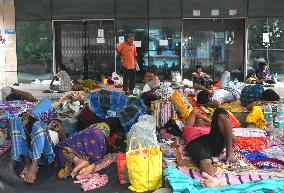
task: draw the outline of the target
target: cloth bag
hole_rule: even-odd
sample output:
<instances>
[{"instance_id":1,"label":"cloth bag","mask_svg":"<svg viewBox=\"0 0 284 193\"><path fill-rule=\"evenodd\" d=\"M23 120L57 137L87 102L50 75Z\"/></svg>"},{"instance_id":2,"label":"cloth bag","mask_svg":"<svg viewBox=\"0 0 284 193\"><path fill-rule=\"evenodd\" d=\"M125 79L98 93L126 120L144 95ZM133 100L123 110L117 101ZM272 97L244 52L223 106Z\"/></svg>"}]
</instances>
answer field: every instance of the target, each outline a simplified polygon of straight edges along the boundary
<instances>
[{"instance_id":1,"label":"cloth bag","mask_svg":"<svg viewBox=\"0 0 284 193\"><path fill-rule=\"evenodd\" d=\"M176 110L174 106L171 102L170 100L166 100L160 99L162 100L151 101L151 113L155 118L156 123L156 127L159 129L163 127L172 119L177 118Z\"/></svg>"},{"instance_id":2,"label":"cloth bag","mask_svg":"<svg viewBox=\"0 0 284 193\"><path fill-rule=\"evenodd\" d=\"M132 150L131 144L133 139L138 140L137 138L133 138L130 140L129 149L126 155L127 167L130 181L131 185L129 188L131 191L142 192L148 191L155 190L161 187L162 183L162 153L159 148L143 148L140 142L138 149Z\"/></svg>"}]
</instances>

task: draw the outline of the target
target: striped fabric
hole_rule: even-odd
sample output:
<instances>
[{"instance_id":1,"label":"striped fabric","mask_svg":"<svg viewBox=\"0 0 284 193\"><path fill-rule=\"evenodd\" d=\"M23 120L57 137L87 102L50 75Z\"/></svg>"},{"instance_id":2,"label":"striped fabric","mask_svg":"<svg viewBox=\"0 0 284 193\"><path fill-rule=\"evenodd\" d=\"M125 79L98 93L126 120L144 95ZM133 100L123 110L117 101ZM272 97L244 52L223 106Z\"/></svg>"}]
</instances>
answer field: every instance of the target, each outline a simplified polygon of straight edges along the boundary
<instances>
[{"instance_id":1,"label":"striped fabric","mask_svg":"<svg viewBox=\"0 0 284 193\"><path fill-rule=\"evenodd\" d=\"M219 173L221 174L217 174L217 178L222 181L227 185L242 184L248 182L257 180L261 180L270 178L274 177L267 174L257 175L259 174L251 174L237 175L225 173ZM181 167L178 169L186 176L190 177L199 181L203 178L199 171Z\"/></svg>"},{"instance_id":2,"label":"striped fabric","mask_svg":"<svg viewBox=\"0 0 284 193\"><path fill-rule=\"evenodd\" d=\"M156 119L156 126L157 128L161 128L164 127L167 122L172 119L177 117L176 111L174 105L170 102L172 101L166 100L157 100L151 102L151 110L152 114Z\"/></svg>"},{"instance_id":3,"label":"striped fabric","mask_svg":"<svg viewBox=\"0 0 284 193\"><path fill-rule=\"evenodd\" d=\"M17 117L13 119L12 119L10 123L11 124L12 142L12 157L13 159L18 161L22 161L22 156L27 156L33 160L42 158L42 154L44 157L43 161L44 160L48 161L49 164L54 158L54 153L52 147L52 143L44 123L39 121L35 122L33 126L32 125L31 138L31 142L30 146L27 142L23 124L22 123L21 118Z\"/></svg>"}]
</instances>

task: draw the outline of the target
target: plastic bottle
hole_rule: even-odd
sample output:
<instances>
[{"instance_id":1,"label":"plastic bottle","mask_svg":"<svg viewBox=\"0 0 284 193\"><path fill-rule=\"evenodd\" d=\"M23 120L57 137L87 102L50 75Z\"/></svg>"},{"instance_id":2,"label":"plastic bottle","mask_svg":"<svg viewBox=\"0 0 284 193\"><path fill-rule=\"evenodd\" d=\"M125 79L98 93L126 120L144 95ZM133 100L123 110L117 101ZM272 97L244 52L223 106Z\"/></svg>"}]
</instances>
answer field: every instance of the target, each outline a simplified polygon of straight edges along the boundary
<instances>
[{"instance_id":1,"label":"plastic bottle","mask_svg":"<svg viewBox=\"0 0 284 193\"><path fill-rule=\"evenodd\" d=\"M140 93L140 89L137 87L135 87L133 91L133 95L137 97L139 97Z\"/></svg>"},{"instance_id":2,"label":"plastic bottle","mask_svg":"<svg viewBox=\"0 0 284 193\"><path fill-rule=\"evenodd\" d=\"M275 128L273 133L275 133L272 135L279 136L283 136L284 122L284 105L280 100L280 102L277 107L277 113L275 119Z\"/></svg>"},{"instance_id":3,"label":"plastic bottle","mask_svg":"<svg viewBox=\"0 0 284 193\"><path fill-rule=\"evenodd\" d=\"M264 114L266 126L266 130L270 132L271 132L271 131L273 127L273 121L272 108L270 104L268 103L266 103L263 108L264 108Z\"/></svg>"}]
</instances>

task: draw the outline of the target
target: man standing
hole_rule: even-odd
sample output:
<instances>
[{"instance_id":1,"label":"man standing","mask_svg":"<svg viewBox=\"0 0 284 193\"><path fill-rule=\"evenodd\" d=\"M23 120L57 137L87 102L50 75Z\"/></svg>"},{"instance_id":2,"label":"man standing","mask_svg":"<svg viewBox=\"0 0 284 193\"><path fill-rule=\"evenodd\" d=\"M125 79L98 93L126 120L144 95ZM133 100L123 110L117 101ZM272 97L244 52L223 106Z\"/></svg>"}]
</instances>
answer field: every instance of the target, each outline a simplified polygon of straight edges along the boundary
<instances>
[{"instance_id":1,"label":"man standing","mask_svg":"<svg viewBox=\"0 0 284 193\"><path fill-rule=\"evenodd\" d=\"M123 79L123 91L127 94L132 94L134 89L136 80L135 75L137 74L135 74L137 62L136 58L137 54L135 45L133 44L134 40L134 35L132 34L128 34L127 38L127 42L124 42L118 45L116 49L117 49L118 52L122 54L122 59Z\"/></svg>"}]
</instances>

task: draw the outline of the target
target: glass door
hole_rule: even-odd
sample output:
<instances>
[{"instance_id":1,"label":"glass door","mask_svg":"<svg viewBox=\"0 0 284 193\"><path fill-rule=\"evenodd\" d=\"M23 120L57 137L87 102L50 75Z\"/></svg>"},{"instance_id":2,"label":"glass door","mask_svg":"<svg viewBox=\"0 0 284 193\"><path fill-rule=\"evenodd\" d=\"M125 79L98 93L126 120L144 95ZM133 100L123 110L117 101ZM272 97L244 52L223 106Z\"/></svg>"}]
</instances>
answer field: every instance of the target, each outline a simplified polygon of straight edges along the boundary
<instances>
[{"instance_id":1,"label":"glass door","mask_svg":"<svg viewBox=\"0 0 284 193\"><path fill-rule=\"evenodd\" d=\"M227 70L231 72L231 77L243 80L244 72L244 19L214 19L216 20L208 19L184 19L183 22L182 54L182 61L183 77L186 78L191 79L191 75L195 70L195 65L201 65L204 71L209 74L212 78L216 80L220 79L223 72Z\"/></svg>"}]
</instances>

